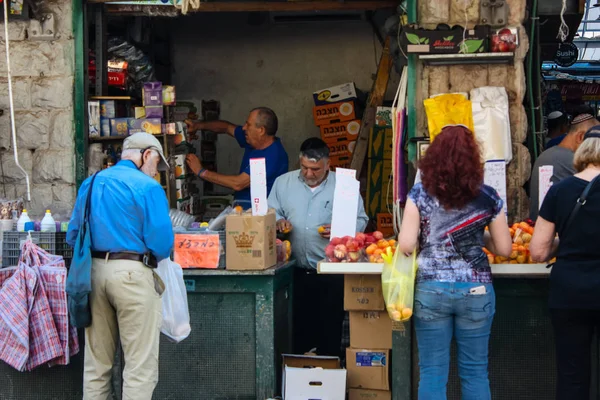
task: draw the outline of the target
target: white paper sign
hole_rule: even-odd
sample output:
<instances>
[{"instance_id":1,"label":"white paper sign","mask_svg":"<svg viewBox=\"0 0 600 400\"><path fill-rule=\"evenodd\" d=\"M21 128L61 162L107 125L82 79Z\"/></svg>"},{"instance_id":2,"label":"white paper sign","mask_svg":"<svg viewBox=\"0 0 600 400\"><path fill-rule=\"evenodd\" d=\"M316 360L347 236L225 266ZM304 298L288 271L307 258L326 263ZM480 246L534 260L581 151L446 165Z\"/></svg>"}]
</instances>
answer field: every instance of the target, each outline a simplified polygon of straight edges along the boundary
<instances>
[{"instance_id":1,"label":"white paper sign","mask_svg":"<svg viewBox=\"0 0 600 400\"><path fill-rule=\"evenodd\" d=\"M356 179L356 171L351 169L336 168L336 183L334 193L332 217L331 230L331 237L355 236L357 219L358 198L360 195L360 184Z\"/></svg>"},{"instance_id":2,"label":"white paper sign","mask_svg":"<svg viewBox=\"0 0 600 400\"><path fill-rule=\"evenodd\" d=\"M266 215L268 210L267 197L266 165L265 158L253 158L249 160L250 172L250 189L252 212L252 216L262 216Z\"/></svg>"},{"instance_id":3,"label":"white paper sign","mask_svg":"<svg viewBox=\"0 0 600 400\"><path fill-rule=\"evenodd\" d=\"M506 173L506 165L505 160L492 160L485 163L484 172L484 183L489 186L493 187L498 193L502 199L504 203L503 208L506 215L507 215L507 196Z\"/></svg>"},{"instance_id":4,"label":"white paper sign","mask_svg":"<svg viewBox=\"0 0 600 400\"><path fill-rule=\"evenodd\" d=\"M543 202L547 193L552 185L553 167L552 165L548 165L539 167L539 181L538 204L538 211L543 203Z\"/></svg>"}]
</instances>

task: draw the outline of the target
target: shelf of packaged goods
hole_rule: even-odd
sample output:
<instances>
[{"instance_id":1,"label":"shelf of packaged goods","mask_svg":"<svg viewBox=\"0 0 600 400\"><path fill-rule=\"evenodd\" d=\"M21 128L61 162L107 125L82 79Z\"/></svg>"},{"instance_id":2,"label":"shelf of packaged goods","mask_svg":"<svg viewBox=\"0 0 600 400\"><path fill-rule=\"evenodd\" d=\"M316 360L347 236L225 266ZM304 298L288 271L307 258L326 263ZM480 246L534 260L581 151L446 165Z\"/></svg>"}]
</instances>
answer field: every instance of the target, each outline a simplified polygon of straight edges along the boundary
<instances>
[{"instance_id":1,"label":"shelf of packaged goods","mask_svg":"<svg viewBox=\"0 0 600 400\"><path fill-rule=\"evenodd\" d=\"M90 143L108 142L115 141L120 141L125 139L129 136L128 135L125 135L121 136L112 136L94 137L90 137L89 140ZM166 135L163 134L158 134L160 135L153 135L158 138L161 138Z\"/></svg>"},{"instance_id":2,"label":"shelf of packaged goods","mask_svg":"<svg viewBox=\"0 0 600 400\"><path fill-rule=\"evenodd\" d=\"M90 96L89 99L92 100L105 100L124 101L131 101L132 99L132 97L128 96Z\"/></svg>"},{"instance_id":3,"label":"shelf of packaged goods","mask_svg":"<svg viewBox=\"0 0 600 400\"><path fill-rule=\"evenodd\" d=\"M419 54L419 60L427 64L437 66L446 65L469 64L510 64L514 59L514 52L499 52L495 53L485 53L463 54Z\"/></svg>"}]
</instances>

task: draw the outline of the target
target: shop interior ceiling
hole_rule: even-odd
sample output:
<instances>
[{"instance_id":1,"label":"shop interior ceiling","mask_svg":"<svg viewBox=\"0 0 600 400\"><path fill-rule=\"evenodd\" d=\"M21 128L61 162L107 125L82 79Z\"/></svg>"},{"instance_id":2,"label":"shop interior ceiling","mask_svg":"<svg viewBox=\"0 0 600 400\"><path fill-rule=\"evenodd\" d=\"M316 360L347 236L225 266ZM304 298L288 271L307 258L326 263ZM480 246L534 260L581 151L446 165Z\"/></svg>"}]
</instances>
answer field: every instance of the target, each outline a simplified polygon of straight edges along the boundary
<instances>
[{"instance_id":1,"label":"shop interior ceiling","mask_svg":"<svg viewBox=\"0 0 600 400\"><path fill-rule=\"evenodd\" d=\"M538 12L540 28L540 34L541 60L553 60L557 49L557 45L560 41L557 37L557 33L561 24L560 14L562 7L562 0L538 0ZM569 34L566 40L568 42L572 42L583 17L583 8L585 4L585 0L566 0L566 11L564 15L565 22L569 28Z\"/></svg>"}]
</instances>

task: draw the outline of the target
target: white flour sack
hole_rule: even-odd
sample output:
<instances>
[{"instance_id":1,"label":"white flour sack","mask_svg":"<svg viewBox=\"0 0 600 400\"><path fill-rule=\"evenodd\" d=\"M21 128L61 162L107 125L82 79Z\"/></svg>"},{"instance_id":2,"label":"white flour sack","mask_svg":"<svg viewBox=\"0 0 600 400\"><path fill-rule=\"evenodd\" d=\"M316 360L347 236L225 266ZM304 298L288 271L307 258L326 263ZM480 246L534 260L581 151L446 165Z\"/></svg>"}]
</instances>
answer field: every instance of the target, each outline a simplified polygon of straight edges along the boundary
<instances>
[{"instance_id":1,"label":"white flour sack","mask_svg":"<svg viewBox=\"0 0 600 400\"><path fill-rule=\"evenodd\" d=\"M509 109L508 97L504 87L482 87L471 90L470 94L472 105L472 109L475 135L482 146L484 161L497 160L504 160L508 163L512 158L512 151L510 130Z\"/></svg>"}]
</instances>

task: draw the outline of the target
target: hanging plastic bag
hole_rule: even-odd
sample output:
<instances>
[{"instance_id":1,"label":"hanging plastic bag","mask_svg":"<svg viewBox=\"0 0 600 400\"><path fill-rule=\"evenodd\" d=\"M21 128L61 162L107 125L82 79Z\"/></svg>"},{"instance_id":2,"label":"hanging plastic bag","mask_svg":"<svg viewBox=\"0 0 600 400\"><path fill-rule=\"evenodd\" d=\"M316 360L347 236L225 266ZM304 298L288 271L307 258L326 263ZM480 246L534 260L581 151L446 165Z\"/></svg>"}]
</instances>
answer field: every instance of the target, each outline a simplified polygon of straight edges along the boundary
<instances>
[{"instance_id":1,"label":"hanging plastic bag","mask_svg":"<svg viewBox=\"0 0 600 400\"><path fill-rule=\"evenodd\" d=\"M482 147L483 153L484 161L497 160L504 160L508 163L512 158L512 149L510 125L508 96L504 87L482 87L471 90L472 111L474 126L474 133Z\"/></svg>"},{"instance_id":2,"label":"hanging plastic bag","mask_svg":"<svg viewBox=\"0 0 600 400\"><path fill-rule=\"evenodd\" d=\"M393 255L390 251L384 255L384 264L382 272L382 285L383 295L387 310L390 317L393 321L406 321L411 317L413 313L414 292L415 278L417 269L416 256L417 252L416 249L410 257L405 256L398 248Z\"/></svg>"},{"instance_id":3,"label":"hanging plastic bag","mask_svg":"<svg viewBox=\"0 0 600 400\"><path fill-rule=\"evenodd\" d=\"M162 309L163 319L161 328L161 332L175 342L178 343L188 337L191 331L186 287L183 278L183 274L181 266L168 259L164 259L159 263L156 271L165 284L165 290L162 296Z\"/></svg>"},{"instance_id":4,"label":"hanging plastic bag","mask_svg":"<svg viewBox=\"0 0 600 400\"><path fill-rule=\"evenodd\" d=\"M445 94L424 100L424 104L427 117L430 141L433 141L437 135L441 132L442 128L447 125L463 125L473 132L474 128L472 108L471 102L463 94Z\"/></svg>"}]
</instances>

